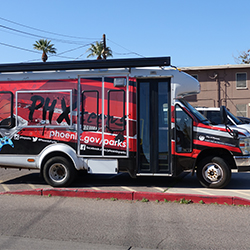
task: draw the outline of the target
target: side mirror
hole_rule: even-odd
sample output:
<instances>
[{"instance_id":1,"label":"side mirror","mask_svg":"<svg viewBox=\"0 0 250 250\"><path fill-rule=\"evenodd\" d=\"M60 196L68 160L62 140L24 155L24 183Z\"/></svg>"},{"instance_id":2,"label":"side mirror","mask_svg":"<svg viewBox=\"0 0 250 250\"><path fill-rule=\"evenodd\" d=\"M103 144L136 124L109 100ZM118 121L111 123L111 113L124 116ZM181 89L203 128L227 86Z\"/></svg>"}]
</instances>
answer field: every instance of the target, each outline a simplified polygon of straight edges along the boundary
<instances>
[{"instance_id":1,"label":"side mirror","mask_svg":"<svg viewBox=\"0 0 250 250\"><path fill-rule=\"evenodd\" d=\"M220 115L222 123L222 124L226 124L225 125L228 123L227 112L226 107L225 106L221 106L220 109Z\"/></svg>"},{"instance_id":2,"label":"side mirror","mask_svg":"<svg viewBox=\"0 0 250 250\"><path fill-rule=\"evenodd\" d=\"M220 115L222 123L225 125L226 129L231 136L234 136L232 137L236 140L238 137L238 130L231 129L228 125L227 127L228 120L227 115L227 110L225 106L221 106L220 109Z\"/></svg>"}]
</instances>

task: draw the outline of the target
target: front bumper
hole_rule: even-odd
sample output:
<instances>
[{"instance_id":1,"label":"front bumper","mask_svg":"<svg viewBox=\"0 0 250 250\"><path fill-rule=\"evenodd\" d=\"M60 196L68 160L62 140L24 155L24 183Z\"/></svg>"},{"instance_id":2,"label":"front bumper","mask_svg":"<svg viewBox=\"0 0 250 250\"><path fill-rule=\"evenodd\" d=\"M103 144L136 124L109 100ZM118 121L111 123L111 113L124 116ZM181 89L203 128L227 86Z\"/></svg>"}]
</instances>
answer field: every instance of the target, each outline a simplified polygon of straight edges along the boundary
<instances>
[{"instance_id":1,"label":"front bumper","mask_svg":"<svg viewBox=\"0 0 250 250\"><path fill-rule=\"evenodd\" d=\"M235 156L234 159L239 172L248 171L250 171L250 156Z\"/></svg>"}]
</instances>

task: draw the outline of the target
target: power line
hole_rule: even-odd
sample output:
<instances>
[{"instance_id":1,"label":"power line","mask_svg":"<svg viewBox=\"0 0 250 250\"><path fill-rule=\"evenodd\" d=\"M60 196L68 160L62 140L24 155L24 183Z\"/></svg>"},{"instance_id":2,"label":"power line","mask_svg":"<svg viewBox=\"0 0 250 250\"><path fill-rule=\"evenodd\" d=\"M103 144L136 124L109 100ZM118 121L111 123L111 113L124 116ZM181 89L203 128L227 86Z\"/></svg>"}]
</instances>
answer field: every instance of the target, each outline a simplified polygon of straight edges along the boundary
<instances>
[{"instance_id":1,"label":"power line","mask_svg":"<svg viewBox=\"0 0 250 250\"><path fill-rule=\"evenodd\" d=\"M0 20L2 20L27 28L32 29L37 31L65 37L80 39L92 39L90 38L86 38L74 36L65 35L53 32L43 30L35 28L16 22L0 17ZM89 44L82 45L82 44L81 41L73 41L60 39L54 38L47 38L48 39L56 41L63 43L74 44L80 44L81 46L78 47L70 50L65 51L59 54L53 55L60 57L60 55L88 46ZM4 25L0 25L0 29L1 28L22 34L38 38L38 37L42 37L36 34L19 30L18 30ZM130 52L126 53L122 53L114 52L116 54L121 55L125 55L134 54L140 57L144 57L144 56L138 53L132 51L128 49L109 39L106 40L108 40L112 43ZM3 43L0 43L2 45L26 51L35 53L39 53L40 52L31 51L31 50ZM75 60L83 55L82 53L81 55L76 58L75 59ZM94 40L98 40L100 39L96 39ZM74 58L69 58L72 59Z\"/></svg>"},{"instance_id":2,"label":"power line","mask_svg":"<svg viewBox=\"0 0 250 250\"><path fill-rule=\"evenodd\" d=\"M74 51L81 48L86 47L92 44L90 43L88 44L82 45L77 47L60 53L55 55L50 55L50 57L59 57L68 59L72 59L76 60L86 53L86 52L82 54L76 58L71 57L61 56L62 55L66 53ZM17 49L34 53L39 54L40 54L40 52L24 48L17 46L12 45L0 42L0 46L1 45ZM116 54L120 55L124 55L135 54L142 57L145 57L135 52L124 53L114 52ZM120 47L122 47L121 45Z\"/></svg>"},{"instance_id":3,"label":"power line","mask_svg":"<svg viewBox=\"0 0 250 250\"><path fill-rule=\"evenodd\" d=\"M2 45L17 49L30 52L38 54L41 54L41 52L31 50L16 46L8 44L7 44L0 42L0 45ZM72 57L61 56L59 55L64 54L62 53L58 55L50 55L50 57L56 56L57 57L71 59L75 59Z\"/></svg>"},{"instance_id":4,"label":"power line","mask_svg":"<svg viewBox=\"0 0 250 250\"><path fill-rule=\"evenodd\" d=\"M9 30L19 33L35 37L41 37L41 36L34 34L28 32L22 31L12 28L2 25L0 25L0 28L8 29ZM58 41L63 43L74 44L83 44L79 41L71 41L59 39L53 38L49 38L47 39Z\"/></svg>"},{"instance_id":5,"label":"power line","mask_svg":"<svg viewBox=\"0 0 250 250\"><path fill-rule=\"evenodd\" d=\"M63 34L47 31L22 24L18 22L11 21L11 20L0 17L0 21L1 20L17 25L34 30L41 32L42 32L59 36L65 37L78 39L99 40L98 38L91 38L72 36ZM127 55L134 54L140 57L145 57L145 56L130 50L109 39L107 39L107 40L116 45L130 52L126 53L122 53L114 52L115 54L122 55ZM27 35L35 37L41 37L41 36L31 33L19 30L7 26L1 25L0 24L0 28L2 28L16 32ZM65 40L54 38L48 38L48 39L64 43L73 44L83 44L79 41L73 41ZM82 45L79 47L65 52L59 53L62 54L63 54L77 49L83 47L90 45L90 44L86 45Z\"/></svg>"},{"instance_id":6,"label":"power line","mask_svg":"<svg viewBox=\"0 0 250 250\"><path fill-rule=\"evenodd\" d=\"M113 53L119 55L124 55L137 54L134 52L123 53L115 52L112 50Z\"/></svg>"},{"instance_id":7,"label":"power line","mask_svg":"<svg viewBox=\"0 0 250 250\"><path fill-rule=\"evenodd\" d=\"M73 36L62 34L57 33L43 30L42 29L38 29L33 27L18 23L4 18L0 17L0 19L14 24L27 28L42 32L55 35L65 37L78 39L91 40L98 40L98 38L91 38L81 37Z\"/></svg>"},{"instance_id":8,"label":"power line","mask_svg":"<svg viewBox=\"0 0 250 250\"><path fill-rule=\"evenodd\" d=\"M81 46L80 46L76 48L72 49L62 52L59 54L56 55L61 55L75 50L85 47L90 45L91 44L86 44Z\"/></svg>"},{"instance_id":9,"label":"power line","mask_svg":"<svg viewBox=\"0 0 250 250\"><path fill-rule=\"evenodd\" d=\"M111 39L106 39L109 41L124 49L128 51L129 51L130 54L134 54L140 56L140 57L144 57L144 58L146 57L138 53L132 51L120 45L115 42L110 40ZM117 54L119 54L118 52Z\"/></svg>"},{"instance_id":10,"label":"power line","mask_svg":"<svg viewBox=\"0 0 250 250\"><path fill-rule=\"evenodd\" d=\"M86 51L79 56L74 59L75 60L76 60L83 56L86 52Z\"/></svg>"},{"instance_id":11,"label":"power line","mask_svg":"<svg viewBox=\"0 0 250 250\"><path fill-rule=\"evenodd\" d=\"M0 42L0 44L6 46L17 49L26 51L34 53L39 53L40 55L40 52L27 49L12 45L8 44L7 44Z\"/></svg>"}]
</instances>

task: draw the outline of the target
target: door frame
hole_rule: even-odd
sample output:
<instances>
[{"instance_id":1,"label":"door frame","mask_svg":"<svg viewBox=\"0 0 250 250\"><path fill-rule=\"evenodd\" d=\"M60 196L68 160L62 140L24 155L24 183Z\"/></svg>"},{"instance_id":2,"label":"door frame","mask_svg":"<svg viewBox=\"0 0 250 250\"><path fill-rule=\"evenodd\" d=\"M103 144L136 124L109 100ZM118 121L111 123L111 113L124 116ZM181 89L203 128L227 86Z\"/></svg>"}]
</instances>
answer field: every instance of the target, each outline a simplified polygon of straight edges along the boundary
<instances>
[{"instance_id":1,"label":"door frame","mask_svg":"<svg viewBox=\"0 0 250 250\"><path fill-rule=\"evenodd\" d=\"M78 76L78 85L77 112L78 116L77 123L77 154L79 157L90 158L128 158L129 154L129 115L128 117L129 111L129 76L129 72L125 70L126 71L116 72L105 72L107 73L102 72L94 74L93 73L87 74L83 74ZM105 145L104 144L104 138L105 134L104 129L104 124L105 116L104 118L105 92L105 84L104 79L107 77L122 77L126 78L127 84L126 82L125 103L125 108L127 111L126 113L125 111L126 131L126 155L121 156L117 155L106 155L104 152ZM93 155L81 154L80 151L81 143L80 141L81 133L83 133L82 129L80 129L81 125L80 126L81 120L81 101L82 103L81 96L82 91L81 86L81 79L83 78L98 78L102 79L102 97L100 98L101 104L101 108L100 112L102 112L102 129L101 133L102 141L101 151L101 155Z\"/></svg>"},{"instance_id":2,"label":"door frame","mask_svg":"<svg viewBox=\"0 0 250 250\"><path fill-rule=\"evenodd\" d=\"M137 175L164 175L168 176L172 175L171 156L171 133L172 135L171 128L171 77L147 77L145 78L137 78L137 91L136 95L137 101L137 154L136 158L137 168ZM155 121L149 124L150 128L149 134L150 141L154 146L150 148L150 159L152 159L149 166L150 170L149 171L145 171L141 169L140 155L141 150L140 145L141 141L140 116L140 84L146 83L148 82L149 84L150 112L150 120ZM158 105L158 82L167 82L168 86L168 115L167 119L168 123L168 138L167 142L168 150L168 170L159 170L159 156L158 158L159 152L159 137L154 135L159 132Z\"/></svg>"}]
</instances>

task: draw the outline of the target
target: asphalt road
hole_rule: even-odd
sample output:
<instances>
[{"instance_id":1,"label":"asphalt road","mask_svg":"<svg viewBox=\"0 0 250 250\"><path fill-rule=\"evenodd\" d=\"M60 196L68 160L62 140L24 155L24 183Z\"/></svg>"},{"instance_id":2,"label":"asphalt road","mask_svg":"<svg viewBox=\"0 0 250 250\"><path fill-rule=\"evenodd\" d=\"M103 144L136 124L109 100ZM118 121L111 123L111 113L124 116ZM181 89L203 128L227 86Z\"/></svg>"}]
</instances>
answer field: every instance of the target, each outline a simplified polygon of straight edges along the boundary
<instances>
[{"instance_id":1,"label":"asphalt road","mask_svg":"<svg viewBox=\"0 0 250 250\"><path fill-rule=\"evenodd\" d=\"M249 239L247 233L250 226L249 207L230 206L220 205L182 204L161 202L123 201L100 200L77 198L53 197L23 196L4 195L0 197L0 249L34 249L87 249L151 249L249 249Z\"/></svg>"}]
</instances>

